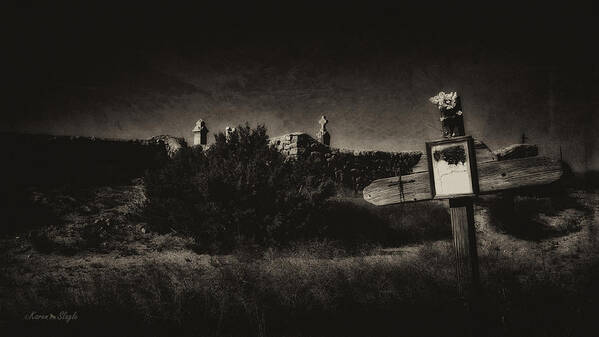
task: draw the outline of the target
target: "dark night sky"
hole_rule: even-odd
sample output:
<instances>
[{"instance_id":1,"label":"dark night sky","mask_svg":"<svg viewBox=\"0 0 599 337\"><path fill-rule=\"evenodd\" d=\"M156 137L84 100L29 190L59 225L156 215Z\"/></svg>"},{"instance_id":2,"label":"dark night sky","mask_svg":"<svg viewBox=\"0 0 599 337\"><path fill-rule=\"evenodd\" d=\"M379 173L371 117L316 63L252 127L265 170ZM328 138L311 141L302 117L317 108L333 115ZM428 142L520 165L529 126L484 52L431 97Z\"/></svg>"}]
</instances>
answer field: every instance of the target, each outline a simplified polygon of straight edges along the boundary
<instances>
[{"instance_id":1,"label":"dark night sky","mask_svg":"<svg viewBox=\"0 0 599 337\"><path fill-rule=\"evenodd\" d=\"M228 125L265 123L273 136L300 130L315 134L320 114L328 117L333 146L352 149L393 150L423 150L425 141L440 138L438 111L427 99L440 91L457 91L462 97L467 133L486 142L492 149L518 142L523 131L548 156L558 156L560 144L565 158L576 170L599 169L599 137L594 136L599 126L599 101L597 35L597 6L578 4L568 8L500 2L490 5L466 6L448 1L389 6L390 2L350 8L341 3L315 6L241 6L230 3L227 7L185 7L138 4L70 5L25 5L11 13L4 45L10 60L4 62L8 97L2 120L2 131L132 138L146 138L163 133L189 138L196 119L203 118L211 131L221 131Z\"/></svg>"}]
</instances>

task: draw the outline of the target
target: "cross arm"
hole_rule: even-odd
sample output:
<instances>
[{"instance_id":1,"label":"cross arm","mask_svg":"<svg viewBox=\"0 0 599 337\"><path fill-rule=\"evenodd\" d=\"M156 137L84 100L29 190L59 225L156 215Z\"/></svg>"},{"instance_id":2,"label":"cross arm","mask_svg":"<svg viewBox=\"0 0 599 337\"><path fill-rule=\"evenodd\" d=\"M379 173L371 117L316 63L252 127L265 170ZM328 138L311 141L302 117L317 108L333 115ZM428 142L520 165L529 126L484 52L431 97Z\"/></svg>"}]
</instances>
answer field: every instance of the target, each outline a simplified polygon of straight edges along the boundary
<instances>
[{"instance_id":1,"label":"cross arm","mask_svg":"<svg viewBox=\"0 0 599 337\"><path fill-rule=\"evenodd\" d=\"M489 161L478 164L479 194L487 194L510 189L548 184L558 180L562 174L561 162L545 157L530 157L518 159L501 161ZM427 170L409 175L401 176L401 184L398 176L376 180L364 188L363 195L365 200L376 205L387 205L397 203L432 199L429 174Z\"/></svg>"}]
</instances>

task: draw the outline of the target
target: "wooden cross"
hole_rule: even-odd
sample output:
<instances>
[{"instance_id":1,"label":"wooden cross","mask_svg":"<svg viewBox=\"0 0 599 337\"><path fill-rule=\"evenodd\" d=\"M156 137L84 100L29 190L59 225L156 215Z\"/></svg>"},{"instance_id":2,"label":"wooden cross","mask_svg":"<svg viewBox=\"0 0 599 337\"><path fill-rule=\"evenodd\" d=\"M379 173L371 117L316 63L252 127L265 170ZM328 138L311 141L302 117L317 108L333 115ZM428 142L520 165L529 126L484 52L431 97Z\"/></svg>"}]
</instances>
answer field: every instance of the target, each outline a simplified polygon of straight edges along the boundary
<instances>
[{"instance_id":1,"label":"wooden cross","mask_svg":"<svg viewBox=\"0 0 599 337\"><path fill-rule=\"evenodd\" d=\"M363 189L363 198L374 205L385 205L435 199L448 199L456 259L456 269L458 288L460 294L477 286L479 278L475 231L474 226L473 197L479 194L487 194L505 190L551 183L558 180L562 174L561 162L544 157L532 157L513 159L502 160L493 154L483 143L459 133L447 135L447 128L443 125L444 140L427 143L427 156L423 155L411 174L407 175L376 180ZM443 109L441 121L446 120L448 112ZM452 130L463 130L463 124L456 127L452 126ZM459 109L459 120L463 123L462 113ZM447 101L439 100L440 104L447 104ZM450 104L448 108L456 108Z\"/></svg>"}]
</instances>

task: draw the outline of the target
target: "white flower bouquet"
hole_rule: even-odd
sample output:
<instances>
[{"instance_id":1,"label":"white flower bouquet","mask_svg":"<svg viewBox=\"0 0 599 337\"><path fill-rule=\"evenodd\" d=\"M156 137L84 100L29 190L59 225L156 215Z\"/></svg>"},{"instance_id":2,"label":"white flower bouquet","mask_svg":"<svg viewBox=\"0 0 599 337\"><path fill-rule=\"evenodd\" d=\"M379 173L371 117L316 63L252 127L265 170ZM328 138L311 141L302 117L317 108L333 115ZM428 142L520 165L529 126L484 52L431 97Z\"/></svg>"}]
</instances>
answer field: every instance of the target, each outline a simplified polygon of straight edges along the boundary
<instances>
[{"instance_id":1,"label":"white flower bouquet","mask_svg":"<svg viewBox=\"0 0 599 337\"><path fill-rule=\"evenodd\" d=\"M446 93L442 91L435 96L429 98L429 101L437 106L441 113L440 120L442 123L444 137L452 137L458 135L459 133L463 133L463 122L461 118L462 114L460 101L457 92L450 92Z\"/></svg>"}]
</instances>

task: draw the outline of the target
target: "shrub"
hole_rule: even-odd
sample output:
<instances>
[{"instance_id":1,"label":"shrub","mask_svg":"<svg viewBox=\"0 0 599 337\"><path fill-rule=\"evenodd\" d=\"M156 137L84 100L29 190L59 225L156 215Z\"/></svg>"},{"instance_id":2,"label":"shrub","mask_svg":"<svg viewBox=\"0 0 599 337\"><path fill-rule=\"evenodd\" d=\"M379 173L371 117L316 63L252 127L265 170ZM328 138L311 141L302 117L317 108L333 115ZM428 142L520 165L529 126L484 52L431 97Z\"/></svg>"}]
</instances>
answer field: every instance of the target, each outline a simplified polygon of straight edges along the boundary
<instances>
[{"instance_id":1,"label":"shrub","mask_svg":"<svg viewBox=\"0 0 599 337\"><path fill-rule=\"evenodd\" d=\"M275 149L269 146L265 127L260 125L254 129L247 125L238 127L228 140L222 132L215 136L216 143L205 152L199 147L184 148L164 167L149 171L145 177L149 201L148 214L157 231L176 230L191 234L203 248L230 250L241 243L253 243L261 245L275 245L318 235L320 230L317 225L325 199L334 194L333 184L323 171L309 161L288 161Z\"/></svg>"}]
</instances>

